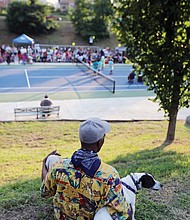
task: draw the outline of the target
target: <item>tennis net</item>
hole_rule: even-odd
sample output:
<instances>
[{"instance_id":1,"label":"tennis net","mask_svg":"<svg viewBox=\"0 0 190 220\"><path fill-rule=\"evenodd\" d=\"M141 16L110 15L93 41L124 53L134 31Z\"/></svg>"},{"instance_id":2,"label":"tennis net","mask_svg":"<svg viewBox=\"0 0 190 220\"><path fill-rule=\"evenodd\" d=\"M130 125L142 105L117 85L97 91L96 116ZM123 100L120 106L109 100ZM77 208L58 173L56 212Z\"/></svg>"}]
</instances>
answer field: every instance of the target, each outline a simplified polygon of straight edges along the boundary
<instances>
[{"instance_id":1,"label":"tennis net","mask_svg":"<svg viewBox=\"0 0 190 220\"><path fill-rule=\"evenodd\" d=\"M78 61L76 64L81 70L92 78L98 83L102 86L103 86L110 91L110 92L115 93L115 80L108 76L107 76L104 74L96 70L95 70L90 66L84 62L79 60Z\"/></svg>"}]
</instances>

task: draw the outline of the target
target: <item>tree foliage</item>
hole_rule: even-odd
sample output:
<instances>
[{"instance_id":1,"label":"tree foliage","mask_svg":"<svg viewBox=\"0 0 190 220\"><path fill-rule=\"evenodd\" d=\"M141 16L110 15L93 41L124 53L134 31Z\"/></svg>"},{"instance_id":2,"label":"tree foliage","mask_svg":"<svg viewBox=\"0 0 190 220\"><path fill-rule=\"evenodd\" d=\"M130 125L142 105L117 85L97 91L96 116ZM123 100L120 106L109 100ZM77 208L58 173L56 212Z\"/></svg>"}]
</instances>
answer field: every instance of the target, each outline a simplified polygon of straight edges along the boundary
<instances>
[{"instance_id":1,"label":"tree foliage","mask_svg":"<svg viewBox=\"0 0 190 220\"><path fill-rule=\"evenodd\" d=\"M190 47L190 1L186 0L127 0L125 1L120 0L114 1L117 17L116 28L117 34L121 42L125 44L127 48L127 52L130 59L141 66L143 73L146 78L146 82L150 90L152 90L156 93L155 101L159 100L160 108L164 109L165 113L169 118L169 123L166 141L172 141L175 136L175 129L178 111L182 107L189 107L190 91L190 65L189 61Z\"/></svg>"},{"instance_id":2,"label":"tree foliage","mask_svg":"<svg viewBox=\"0 0 190 220\"><path fill-rule=\"evenodd\" d=\"M109 0L103 0L105 1L100 0L96 0L92 1L88 0L76 0L75 6L76 5L75 9L72 13L71 17L76 33L81 35L82 37L87 39L90 36L96 36L96 38L105 38L109 37L109 19L113 12L111 4Z\"/></svg>"},{"instance_id":3,"label":"tree foliage","mask_svg":"<svg viewBox=\"0 0 190 220\"><path fill-rule=\"evenodd\" d=\"M33 0L31 2L27 1L13 2L9 4L7 11L7 15L6 19L8 26L9 30L14 33L21 34L23 33L34 34L46 33L53 30L57 28L57 22L53 20L47 20L46 17L48 15L52 12L53 8L49 6L38 3L37 3Z\"/></svg>"}]
</instances>

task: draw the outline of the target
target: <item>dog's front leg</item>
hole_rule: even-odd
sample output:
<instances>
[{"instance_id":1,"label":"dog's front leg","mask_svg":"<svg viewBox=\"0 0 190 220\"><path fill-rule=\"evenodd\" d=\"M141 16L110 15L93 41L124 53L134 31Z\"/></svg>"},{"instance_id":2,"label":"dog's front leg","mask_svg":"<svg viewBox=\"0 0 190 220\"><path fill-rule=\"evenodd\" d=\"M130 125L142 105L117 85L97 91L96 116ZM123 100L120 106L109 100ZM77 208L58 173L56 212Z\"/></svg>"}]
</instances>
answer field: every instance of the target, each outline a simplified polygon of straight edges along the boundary
<instances>
[{"instance_id":1,"label":"dog's front leg","mask_svg":"<svg viewBox=\"0 0 190 220\"><path fill-rule=\"evenodd\" d=\"M134 218L135 214L135 205L132 205L132 220L135 220L135 216Z\"/></svg>"}]
</instances>

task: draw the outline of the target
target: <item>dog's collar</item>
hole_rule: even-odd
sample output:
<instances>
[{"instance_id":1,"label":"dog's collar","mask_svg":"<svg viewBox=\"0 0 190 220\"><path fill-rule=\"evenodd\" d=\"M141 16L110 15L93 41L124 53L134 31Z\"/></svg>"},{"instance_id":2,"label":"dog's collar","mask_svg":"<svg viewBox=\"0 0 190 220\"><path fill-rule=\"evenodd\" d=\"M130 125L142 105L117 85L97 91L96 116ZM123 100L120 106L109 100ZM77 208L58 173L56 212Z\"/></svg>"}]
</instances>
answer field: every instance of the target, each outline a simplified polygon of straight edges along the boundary
<instances>
[{"instance_id":1,"label":"dog's collar","mask_svg":"<svg viewBox=\"0 0 190 220\"><path fill-rule=\"evenodd\" d=\"M124 182L122 180L122 185L126 187L127 189L131 191L135 194L138 194L138 192L130 186Z\"/></svg>"},{"instance_id":2,"label":"dog's collar","mask_svg":"<svg viewBox=\"0 0 190 220\"><path fill-rule=\"evenodd\" d=\"M139 185L139 181L137 181L135 180L133 175L131 173L130 176L137 189L137 192L140 188Z\"/></svg>"}]
</instances>

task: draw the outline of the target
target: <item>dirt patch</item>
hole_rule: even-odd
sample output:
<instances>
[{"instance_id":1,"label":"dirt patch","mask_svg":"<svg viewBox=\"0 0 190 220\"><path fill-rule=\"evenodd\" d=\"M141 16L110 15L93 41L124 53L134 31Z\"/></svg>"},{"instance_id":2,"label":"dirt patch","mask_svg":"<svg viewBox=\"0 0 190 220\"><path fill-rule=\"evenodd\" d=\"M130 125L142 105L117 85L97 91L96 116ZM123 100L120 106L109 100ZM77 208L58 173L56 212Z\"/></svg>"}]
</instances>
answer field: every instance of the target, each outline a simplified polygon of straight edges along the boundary
<instances>
[{"instance_id":1,"label":"dirt patch","mask_svg":"<svg viewBox=\"0 0 190 220\"><path fill-rule=\"evenodd\" d=\"M0 213L0 220L37 220L41 219L46 220L54 220L54 218L53 207L51 206L43 206L45 205L39 206L30 205L26 205L19 208L20 209L5 210L1 210Z\"/></svg>"},{"instance_id":2,"label":"dirt patch","mask_svg":"<svg viewBox=\"0 0 190 220\"><path fill-rule=\"evenodd\" d=\"M189 180L190 176L188 176L183 178L183 180L173 180L164 184L163 188L159 191L158 192L152 191L148 191L148 193L152 200L157 203L165 205L167 210L170 214L172 218L173 219L178 219L189 220L190 218L190 206L185 203L190 203L188 198L190 198L190 187ZM189 196L186 199L185 196Z\"/></svg>"}]
</instances>

